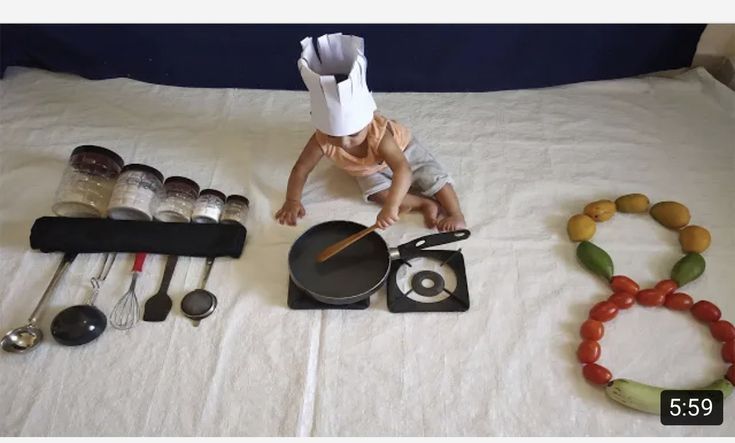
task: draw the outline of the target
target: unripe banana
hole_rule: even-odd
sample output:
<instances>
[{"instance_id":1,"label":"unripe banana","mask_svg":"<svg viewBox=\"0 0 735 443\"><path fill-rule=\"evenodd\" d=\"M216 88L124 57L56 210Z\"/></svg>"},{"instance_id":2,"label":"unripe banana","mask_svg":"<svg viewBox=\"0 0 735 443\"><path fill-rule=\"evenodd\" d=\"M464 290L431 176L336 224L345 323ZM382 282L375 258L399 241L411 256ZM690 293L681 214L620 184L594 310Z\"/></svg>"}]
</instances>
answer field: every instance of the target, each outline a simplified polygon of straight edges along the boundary
<instances>
[{"instance_id":1,"label":"unripe banana","mask_svg":"<svg viewBox=\"0 0 735 443\"><path fill-rule=\"evenodd\" d=\"M641 383L626 379L615 379L610 382L605 389L606 394L612 399L628 407L644 412L654 414L660 414L660 404L661 392L671 388L662 388ZM722 392L725 399L733 392L733 386L727 379L721 378L704 387L692 389L695 390L718 390Z\"/></svg>"}]
</instances>

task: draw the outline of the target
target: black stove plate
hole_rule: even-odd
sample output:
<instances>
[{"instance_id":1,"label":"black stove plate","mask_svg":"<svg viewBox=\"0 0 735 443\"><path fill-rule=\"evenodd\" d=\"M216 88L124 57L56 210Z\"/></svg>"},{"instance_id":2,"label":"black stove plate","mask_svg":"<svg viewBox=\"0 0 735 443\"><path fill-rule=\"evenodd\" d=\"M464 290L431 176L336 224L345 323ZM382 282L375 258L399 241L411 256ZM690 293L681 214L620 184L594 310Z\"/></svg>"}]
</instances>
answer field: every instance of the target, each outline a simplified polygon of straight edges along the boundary
<instances>
[{"instance_id":1,"label":"black stove plate","mask_svg":"<svg viewBox=\"0 0 735 443\"><path fill-rule=\"evenodd\" d=\"M316 300L307 293L296 286L289 277L289 284L287 304L288 304L289 308L296 310L360 310L367 309L370 305L370 298L350 304L337 305L327 304Z\"/></svg>"}]
</instances>

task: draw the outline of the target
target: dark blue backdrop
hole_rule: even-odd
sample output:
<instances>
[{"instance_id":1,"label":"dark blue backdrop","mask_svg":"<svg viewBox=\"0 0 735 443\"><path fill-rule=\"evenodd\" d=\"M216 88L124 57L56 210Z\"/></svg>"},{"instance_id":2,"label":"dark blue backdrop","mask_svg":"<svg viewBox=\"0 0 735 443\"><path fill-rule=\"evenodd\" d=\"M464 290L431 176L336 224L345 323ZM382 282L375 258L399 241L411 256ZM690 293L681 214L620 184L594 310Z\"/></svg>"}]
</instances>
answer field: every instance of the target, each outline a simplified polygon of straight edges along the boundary
<instances>
[{"instance_id":1,"label":"dark blue backdrop","mask_svg":"<svg viewBox=\"0 0 735 443\"><path fill-rule=\"evenodd\" d=\"M281 89L304 89L296 65L300 52L299 41L306 36L315 36L328 32L351 33L365 37L370 89L377 91L484 91L541 87L582 81L625 77L689 65L704 25L3 25L0 29L0 76L11 64L77 74L92 79L127 77L148 82L179 86Z\"/></svg>"}]
</instances>

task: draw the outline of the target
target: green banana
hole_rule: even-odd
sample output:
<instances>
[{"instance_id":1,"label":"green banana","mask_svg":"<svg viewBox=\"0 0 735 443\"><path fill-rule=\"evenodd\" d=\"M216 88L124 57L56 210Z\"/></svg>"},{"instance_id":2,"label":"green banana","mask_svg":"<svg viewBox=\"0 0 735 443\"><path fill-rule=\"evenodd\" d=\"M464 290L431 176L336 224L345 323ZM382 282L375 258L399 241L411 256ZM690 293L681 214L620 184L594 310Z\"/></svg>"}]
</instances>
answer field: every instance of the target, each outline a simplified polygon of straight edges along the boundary
<instances>
[{"instance_id":1,"label":"green banana","mask_svg":"<svg viewBox=\"0 0 735 443\"><path fill-rule=\"evenodd\" d=\"M581 241L577 247L576 253L579 260L587 269L609 282L614 272L614 268L612 260L606 251L592 243L588 241Z\"/></svg>"},{"instance_id":2,"label":"green banana","mask_svg":"<svg viewBox=\"0 0 735 443\"><path fill-rule=\"evenodd\" d=\"M626 379L615 379L610 382L605 389L606 394L612 399L626 406L636 410L652 414L660 414L660 404L661 392L671 388L663 388L645 384ZM726 378L721 378L706 386L692 390L717 390L722 391L725 399L733 393L733 386Z\"/></svg>"}]
</instances>

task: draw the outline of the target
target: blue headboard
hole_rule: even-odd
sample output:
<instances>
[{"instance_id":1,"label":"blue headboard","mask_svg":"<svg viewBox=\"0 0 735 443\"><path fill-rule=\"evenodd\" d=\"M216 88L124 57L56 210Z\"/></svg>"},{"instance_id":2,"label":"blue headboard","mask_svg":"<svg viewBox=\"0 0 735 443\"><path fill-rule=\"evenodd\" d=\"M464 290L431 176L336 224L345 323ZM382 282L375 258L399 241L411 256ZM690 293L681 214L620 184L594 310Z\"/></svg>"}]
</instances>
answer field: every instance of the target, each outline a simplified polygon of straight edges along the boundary
<instances>
[{"instance_id":1,"label":"blue headboard","mask_svg":"<svg viewBox=\"0 0 735 443\"><path fill-rule=\"evenodd\" d=\"M19 65L75 74L92 79L127 77L147 82L178 86L277 89L305 89L295 65L300 53L299 41L304 37L336 31L365 37L370 89L377 91L485 91L542 87L591 80L618 78L689 66L704 25L3 25L0 29L0 77L8 66Z\"/></svg>"}]
</instances>

